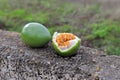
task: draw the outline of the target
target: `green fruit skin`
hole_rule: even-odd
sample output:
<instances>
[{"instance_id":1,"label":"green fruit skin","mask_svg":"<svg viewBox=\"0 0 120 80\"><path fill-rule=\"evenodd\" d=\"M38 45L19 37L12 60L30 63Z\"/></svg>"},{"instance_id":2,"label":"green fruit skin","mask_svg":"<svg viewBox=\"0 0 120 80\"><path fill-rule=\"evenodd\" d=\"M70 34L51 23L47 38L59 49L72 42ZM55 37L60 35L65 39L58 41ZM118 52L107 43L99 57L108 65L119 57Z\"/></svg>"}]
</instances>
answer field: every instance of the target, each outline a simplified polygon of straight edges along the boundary
<instances>
[{"instance_id":1,"label":"green fruit skin","mask_svg":"<svg viewBox=\"0 0 120 80\"><path fill-rule=\"evenodd\" d=\"M69 51L63 52L62 53L54 43L52 40L52 44L54 48L58 55L65 57L69 57L75 54L79 48L80 44L80 40L79 40L74 47L72 47Z\"/></svg>"},{"instance_id":2,"label":"green fruit skin","mask_svg":"<svg viewBox=\"0 0 120 80\"><path fill-rule=\"evenodd\" d=\"M41 24L33 22L34 23L29 23L25 25L21 33L21 37L23 41L25 44L30 46L31 47L42 47L46 45L51 39L51 35L49 31L46 27Z\"/></svg>"}]
</instances>

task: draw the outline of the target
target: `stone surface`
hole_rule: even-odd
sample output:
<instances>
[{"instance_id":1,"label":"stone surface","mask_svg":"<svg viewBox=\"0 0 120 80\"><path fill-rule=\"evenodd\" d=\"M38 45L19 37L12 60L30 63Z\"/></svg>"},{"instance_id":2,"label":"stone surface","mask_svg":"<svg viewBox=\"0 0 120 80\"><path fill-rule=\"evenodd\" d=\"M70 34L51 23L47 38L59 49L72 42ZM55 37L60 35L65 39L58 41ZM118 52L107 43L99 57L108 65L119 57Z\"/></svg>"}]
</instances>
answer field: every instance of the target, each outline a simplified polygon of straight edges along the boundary
<instances>
[{"instance_id":1,"label":"stone surface","mask_svg":"<svg viewBox=\"0 0 120 80\"><path fill-rule=\"evenodd\" d=\"M4 31L0 30L0 80L120 80L120 57L116 56L109 56L105 54L101 51L95 50L97 49L92 49L87 47L81 46L76 55L71 57L61 57L57 55L56 54L51 45L51 42L46 46L43 48L31 48L27 46L21 41L20 34L15 32Z\"/></svg>"}]
</instances>

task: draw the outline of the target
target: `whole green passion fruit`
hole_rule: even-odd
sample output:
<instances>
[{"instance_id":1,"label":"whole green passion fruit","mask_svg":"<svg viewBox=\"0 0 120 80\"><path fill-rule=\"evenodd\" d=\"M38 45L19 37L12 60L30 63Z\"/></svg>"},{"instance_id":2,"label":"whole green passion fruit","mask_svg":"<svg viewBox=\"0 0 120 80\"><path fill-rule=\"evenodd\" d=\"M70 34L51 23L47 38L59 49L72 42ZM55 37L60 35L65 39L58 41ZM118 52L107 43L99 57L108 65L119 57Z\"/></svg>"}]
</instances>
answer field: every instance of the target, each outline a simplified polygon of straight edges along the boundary
<instances>
[{"instance_id":1,"label":"whole green passion fruit","mask_svg":"<svg viewBox=\"0 0 120 80\"><path fill-rule=\"evenodd\" d=\"M29 23L24 26L21 33L21 37L24 43L29 46L32 47L42 47L46 45L51 39L51 35L48 29L43 25L39 23L33 22L31 23Z\"/></svg>"},{"instance_id":2,"label":"whole green passion fruit","mask_svg":"<svg viewBox=\"0 0 120 80\"><path fill-rule=\"evenodd\" d=\"M71 56L75 54L79 48L81 41L82 40L73 34L71 33L59 33L55 32L53 36L52 41L53 46L56 51L58 55L63 56L67 56L65 57L70 56Z\"/></svg>"}]
</instances>

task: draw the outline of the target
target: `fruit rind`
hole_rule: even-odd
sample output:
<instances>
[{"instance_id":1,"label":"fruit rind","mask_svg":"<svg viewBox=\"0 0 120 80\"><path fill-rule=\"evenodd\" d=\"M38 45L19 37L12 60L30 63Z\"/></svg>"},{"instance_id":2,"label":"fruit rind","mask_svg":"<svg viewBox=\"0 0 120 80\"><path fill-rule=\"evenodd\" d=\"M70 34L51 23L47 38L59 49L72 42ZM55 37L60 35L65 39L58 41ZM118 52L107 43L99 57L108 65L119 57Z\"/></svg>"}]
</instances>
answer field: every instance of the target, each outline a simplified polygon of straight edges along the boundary
<instances>
[{"instance_id":1,"label":"fruit rind","mask_svg":"<svg viewBox=\"0 0 120 80\"><path fill-rule=\"evenodd\" d=\"M55 32L52 38L52 44L54 48L58 55L65 56L71 56L75 54L79 48L81 42L81 38L80 40L77 36L75 36L77 39L78 40L75 45L74 45L67 50L62 50L60 49L55 41L57 33L58 34L60 33Z\"/></svg>"},{"instance_id":2,"label":"fruit rind","mask_svg":"<svg viewBox=\"0 0 120 80\"><path fill-rule=\"evenodd\" d=\"M40 23L32 22L33 23L29 23L25 25L21 33L21 37L23 42L27 45L31 47L42 47L46 45L51 39L51 35L47 28L41 24Z\"/></svg>"}]
</instances>

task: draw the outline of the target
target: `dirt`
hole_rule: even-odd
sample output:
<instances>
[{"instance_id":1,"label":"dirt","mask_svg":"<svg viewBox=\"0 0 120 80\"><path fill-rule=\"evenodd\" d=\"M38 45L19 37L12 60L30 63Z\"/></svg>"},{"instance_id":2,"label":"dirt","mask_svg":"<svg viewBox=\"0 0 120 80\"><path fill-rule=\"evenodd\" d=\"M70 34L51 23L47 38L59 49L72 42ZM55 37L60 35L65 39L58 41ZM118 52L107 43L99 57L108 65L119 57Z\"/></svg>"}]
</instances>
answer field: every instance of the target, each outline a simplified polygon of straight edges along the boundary
<instances>
[{"instance_id":1,"label":"dirt","mask_svg":"<svg viewBox=\"0 0 120 80\"><path fill-rule=\"evenodd\" d=\"M63 0L66 2L71 3L75 3L75 5L78 5L78 8L81 8L80 5L84 5L84 7L88 6L89 5L94 5L99 4L101 12L104 12L102 16L110 19L119 21L120 19L120 14L119 16L120 12L120 0Z\"/></svg>"},{"instance_id":2,"label":"dirt","mask_svg":"<svg viewBox=\"0 0 120 80\"><path fill-rule=\"evenodd\" d=\"M43 48L31 48L27 46L21 41L20 34L15 32L4 31L0 30L0 80L120 80L120 65L119 60L120 62L120 57L114 56L109 56L102 52L95 49L92 49L87 47L81 46L76 54L77 55L75 55L71 57L62 57L58 56L51 45L51 42Z\"/></svg>"}]
</instances>

